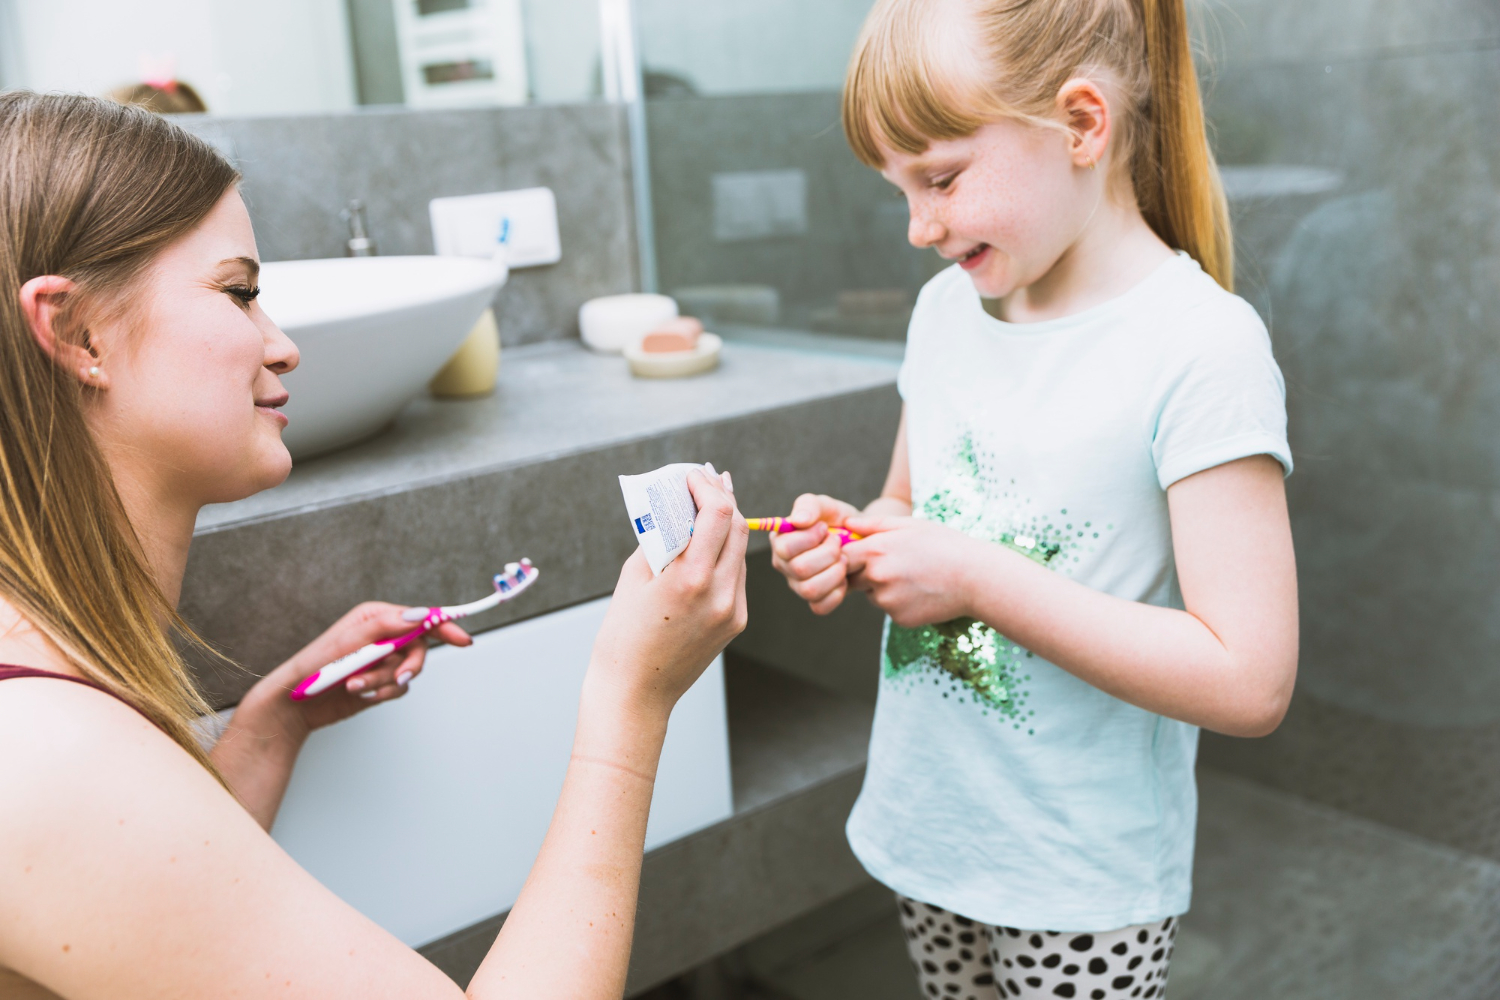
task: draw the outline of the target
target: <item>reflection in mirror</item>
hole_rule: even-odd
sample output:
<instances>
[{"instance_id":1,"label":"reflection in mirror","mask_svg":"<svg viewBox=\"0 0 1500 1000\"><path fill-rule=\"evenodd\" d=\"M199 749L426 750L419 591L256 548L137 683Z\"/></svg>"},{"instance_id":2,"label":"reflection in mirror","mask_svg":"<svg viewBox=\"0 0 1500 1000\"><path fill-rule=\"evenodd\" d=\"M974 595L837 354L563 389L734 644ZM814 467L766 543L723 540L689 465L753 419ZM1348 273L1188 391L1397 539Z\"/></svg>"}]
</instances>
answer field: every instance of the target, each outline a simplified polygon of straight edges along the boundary
<instances>
[{"instance_id":1,"label":"reflection in mirror","mask_svg":"<svg viewBox=\"0 0 1500 1000\"><path fill-rule=\"evenodd\" d=\"M899 344L904 338L916 292L944 264L936 254L912 249L906 241L907 208L876 173L861 165L848 149L839 124L839 96L850 51L873 0L824 0L815 4L778 0L749 4L676 0L636 0L647 112L659 287L717 331L739 338L774 338L789 330Z\"/></svg>"},{"instance_id":2,"label":"reflection in mirror","mask_svg":"<svg viewBox=\"0 0 1500 1000\"><path fill-rule=\"evenodd\" d=\"M0 87L71 91L113 96L169 113L202 110L228 115L328 113L374 104L440 108L588 101L601 94L597 0L261 0L252 6L221 0L0 0Z\"/></svg>"}]
</instances>

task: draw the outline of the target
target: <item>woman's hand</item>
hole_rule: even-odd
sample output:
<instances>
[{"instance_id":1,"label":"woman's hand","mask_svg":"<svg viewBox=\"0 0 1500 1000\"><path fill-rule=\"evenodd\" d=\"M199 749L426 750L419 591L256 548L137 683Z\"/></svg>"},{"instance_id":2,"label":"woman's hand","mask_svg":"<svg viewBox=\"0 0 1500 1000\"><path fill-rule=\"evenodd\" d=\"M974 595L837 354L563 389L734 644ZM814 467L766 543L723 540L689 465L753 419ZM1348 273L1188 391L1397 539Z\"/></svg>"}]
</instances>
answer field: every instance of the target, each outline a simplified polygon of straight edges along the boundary
<instances>
[{"instance_id":1,"label":"woman's hand","mask_svg":"<svg viewBox=\"0 0 1500 1000\"><path fill-rule=\"evenodd\" d=\"M587 683L588 690L609 692L608 697L622 699L627 706L668 714L674 704L747 622L744 558L749 532L725 480L694 470L686 481L698 507L691 541L684 552L655 577L639 549L625 564L595 645Z\"/></svg>"},{"instance_id":2,"label":"woman's hand","mask_svg":"<svg viewBox=\"0 0 1500 1000\"><path fill-rule=\"evenodd\" d=\"M941 622L972 614L972 590L979 547L990 545L940 524L911 517L865 515L851 516L844 525L864 537L844 547L850 587L865 593L870 601L904 628Z\"/></svg>"},{"instance_id":3,"label":"woman's hand","mask_svg":"<svg viewBox=\"0 0 1500 1000\"><path fill-rule=\"evenodd\" d=\"M315 640L261 679L243 698L211 755L230 788L262 826L269 829L277 813L299 751L311 731L351 717L371 706L402 697L425 662L426 642L416 641L324 693L303 701L292 701L287 695L305 678L327 664L370 643L409 633L417 624L402 620L403 606L368 601L352 609ZM469 646L473 639L453 622L436 627L430 635L457 646Z\"/></svg>"},{"instance_id":4,"label":"woman's hand","mask_svg":"<svg viewBox=\"0 0 1500 1000\"><path fill-rule=\"evenodd\" d=\"M848 592L847 561L842 552L839 536L828 528L846 525L848 519L861 513L852 505L825 495L804 494L797 499L788 520L801 530L771 536L772 566L785 576L792 591L808 603L815 614L827 615L839 606Z\"/></svg>"},{"instance_id":5,"label":"woman's hand","mask_svg":"<svg viewBox=\"0 0 1500 1000\"><path fill-rule=\"evenodd\" d=\"M267 675L255 686L273 696L275 706L294 719L294 728L306 733L349 718L366 708L404 696L411 680L422 671L427 650L426 641L416 641L388 656L375 665L316 697L294 702L287 696L300 682L325 665L364 646L406 634L419 625L401 618L407 607L381 602L364 602L349 611L313 641ZM470 646L473 640L463 629L451 622L436 626L429 635L454 646Z\"/></svg>"}]
</instances>

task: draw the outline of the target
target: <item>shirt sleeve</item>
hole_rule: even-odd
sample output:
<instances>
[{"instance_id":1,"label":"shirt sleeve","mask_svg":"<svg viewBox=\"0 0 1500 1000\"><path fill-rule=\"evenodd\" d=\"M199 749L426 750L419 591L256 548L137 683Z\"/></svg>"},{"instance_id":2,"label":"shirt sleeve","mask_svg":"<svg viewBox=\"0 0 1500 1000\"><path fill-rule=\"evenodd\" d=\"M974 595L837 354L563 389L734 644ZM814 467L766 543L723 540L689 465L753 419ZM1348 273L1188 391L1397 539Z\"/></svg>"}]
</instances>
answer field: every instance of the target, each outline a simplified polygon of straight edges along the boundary
<instances>
[{"instance_id":1,"label":"shirt sleeve","mask_svg":"<svg viewBox=\"0 0 1500 1000\"><path fill-rule=\"evenodd\" d=\"M1249 305L1236 298L1230 308L1204 309L1174 340L1173 355L1156 400L1151 446L1159 483L1163 489L1192 474L1249 456L1264 454L1274 457L1289 476L1294 465L1288 442L1284 379L1274 359L1266 329Z\"/></svg>"}]
</instances>

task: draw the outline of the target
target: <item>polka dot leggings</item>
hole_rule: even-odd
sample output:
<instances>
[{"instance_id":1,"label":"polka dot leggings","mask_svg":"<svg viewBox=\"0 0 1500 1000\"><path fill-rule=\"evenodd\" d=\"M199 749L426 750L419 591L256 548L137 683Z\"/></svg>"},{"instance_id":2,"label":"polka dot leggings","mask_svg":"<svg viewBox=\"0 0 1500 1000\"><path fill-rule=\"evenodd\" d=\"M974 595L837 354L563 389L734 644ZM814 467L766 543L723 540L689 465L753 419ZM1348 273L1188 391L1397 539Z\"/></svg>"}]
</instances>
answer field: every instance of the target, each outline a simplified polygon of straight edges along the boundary
<instances>
[{"instance_id":1,"label":"polka dot leggings","mask_svg":"<svg viewBox=\"0 0 1500 1000\"><path fill-rule=\"evenodd\" d=\"M1144 1000L1163 997L1178 924L1177 918L1103 933L1065 933L1022 930L979 923L934 906L897 895L902 925L923 993L937 1000L994 1000L998 998L1074 998L1092 1000Z\"/></svg>"}]
</instances>

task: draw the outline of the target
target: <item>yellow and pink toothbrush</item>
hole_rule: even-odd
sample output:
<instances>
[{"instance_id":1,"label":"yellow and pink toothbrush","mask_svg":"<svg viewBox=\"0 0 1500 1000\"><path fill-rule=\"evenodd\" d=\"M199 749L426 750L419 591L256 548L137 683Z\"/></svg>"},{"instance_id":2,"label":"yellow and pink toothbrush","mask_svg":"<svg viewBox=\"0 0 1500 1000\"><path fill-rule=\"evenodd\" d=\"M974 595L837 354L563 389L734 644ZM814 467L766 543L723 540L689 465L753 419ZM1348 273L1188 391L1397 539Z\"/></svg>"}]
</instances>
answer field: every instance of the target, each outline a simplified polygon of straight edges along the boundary
<instances>
[{"instance_id":1,"label":"yellow and pink toothbrush","mask_svg":"<svg viewBox=\"0 0 1500 1000\"><path fill-rule=\"evenodd\" d=\"M747 525L751 531L763 531L773 534L784 534L801 530L788 519L783 517L770 517L766 518L747 518ZM841 546L859 540L862 536L840 526L830 526L829 532L839 537Z\"/></svg>"}]
</instances>

